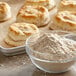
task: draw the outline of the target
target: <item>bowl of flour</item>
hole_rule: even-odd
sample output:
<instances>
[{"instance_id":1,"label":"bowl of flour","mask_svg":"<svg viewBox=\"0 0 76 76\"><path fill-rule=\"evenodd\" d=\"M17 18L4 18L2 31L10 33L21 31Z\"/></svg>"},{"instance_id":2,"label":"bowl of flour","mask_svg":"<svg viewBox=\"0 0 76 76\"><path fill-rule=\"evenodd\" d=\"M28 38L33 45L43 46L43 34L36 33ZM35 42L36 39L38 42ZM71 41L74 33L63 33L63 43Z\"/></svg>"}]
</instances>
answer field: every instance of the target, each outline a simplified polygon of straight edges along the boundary
<instances>
[{"instance_id":1,"label":"bowl of flour","mask_svg":"<svg viewBox=\"0 0 76 76\"><path fill-rule=\"evenodd\" d=\"M71 66L75 64L76 60L76 42L70 39L65 37L64 35L67 34L69 34L69 32L61 31L56 32L58 31L51 31L49 32L43 32L37 33L28 38L26 42L26 51L30 58L33 64L38 68L46 72L53 73L59 73L67 71L71 68Z\"/></svg>"}]
</instances>

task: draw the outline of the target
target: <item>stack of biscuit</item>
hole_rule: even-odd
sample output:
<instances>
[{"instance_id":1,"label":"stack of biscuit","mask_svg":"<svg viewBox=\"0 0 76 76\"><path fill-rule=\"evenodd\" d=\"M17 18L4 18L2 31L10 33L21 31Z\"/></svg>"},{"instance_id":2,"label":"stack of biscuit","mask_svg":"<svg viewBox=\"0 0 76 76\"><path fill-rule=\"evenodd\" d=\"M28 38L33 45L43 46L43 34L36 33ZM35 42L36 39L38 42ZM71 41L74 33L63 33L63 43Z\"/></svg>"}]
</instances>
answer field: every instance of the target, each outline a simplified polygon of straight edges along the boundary
<instances>
[{"instance_id":1,"label":"stack of biscuit","mask_svg":"<svg viewBox=\"0 0 76 76\"><path fill-rule=\"evenodd\" d=\"M56 7L55 1L53 0L26 0L25 5L38 6L42 6L46 7L49 11Z\"/></svg>"},{"instance_id":2,"label":"stack of biscuit","mask_svg":"<svg viewBox=\"0 0 76 76\"><path fill-rule=\"evenodd\" d=\"M38 27L47 25L48 24L50 20L49 13L47 9L48 8L46 8L43 6L24 6L26 5L22 6L22 7L19 11L17 15L17 22L25 22L34 24L38 26Z\"/></svg>"},{"instance_id":3,"label":"stack of biscuit","mask_svg":"<svg viewBox=\"0 0 76 76\"><path fill-rule=\"evenodd\" d=\"M8 45L15 46L20 46L24 45L27 38L31 35L40 31L39 30L36 26L37 25L26 23L15 23L11 25L8 30L8 33L4 40L6 44L7 42Z\"/></svg>"},{"instance_id":4,"label":"stack of biscuit","mask_svg":"<svg viewBox=\"0 0 76 76\"><path fill-rule=\"evenodd\" d=\"M62 30L74 32L76 31L76 0L61 0L60 5L59 3L58 11L54 16L52 19L52 21L49 27L50 29L55 30Z\"/></svg>"}]
</instances>

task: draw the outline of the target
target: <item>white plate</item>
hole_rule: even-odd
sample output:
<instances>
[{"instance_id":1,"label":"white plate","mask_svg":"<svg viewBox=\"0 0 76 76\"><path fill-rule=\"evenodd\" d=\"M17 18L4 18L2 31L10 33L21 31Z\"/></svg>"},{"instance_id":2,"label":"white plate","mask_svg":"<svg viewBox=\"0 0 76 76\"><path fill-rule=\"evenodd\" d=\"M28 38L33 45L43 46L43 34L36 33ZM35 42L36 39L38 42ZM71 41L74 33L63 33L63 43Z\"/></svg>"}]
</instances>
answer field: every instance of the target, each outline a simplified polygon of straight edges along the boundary
<instances>
[{"instance_id":1,"label":"white plate","mask_svg":"<svg viewBox=\"0 0 76 76\"><path fill-rule=\"evenodd\" d=\"M25 53L25 46L22 46L10 48L5 48L1 46L0 49L3 54L7 56L10 56L20 54Z\"/></svg>"}]
</instances>

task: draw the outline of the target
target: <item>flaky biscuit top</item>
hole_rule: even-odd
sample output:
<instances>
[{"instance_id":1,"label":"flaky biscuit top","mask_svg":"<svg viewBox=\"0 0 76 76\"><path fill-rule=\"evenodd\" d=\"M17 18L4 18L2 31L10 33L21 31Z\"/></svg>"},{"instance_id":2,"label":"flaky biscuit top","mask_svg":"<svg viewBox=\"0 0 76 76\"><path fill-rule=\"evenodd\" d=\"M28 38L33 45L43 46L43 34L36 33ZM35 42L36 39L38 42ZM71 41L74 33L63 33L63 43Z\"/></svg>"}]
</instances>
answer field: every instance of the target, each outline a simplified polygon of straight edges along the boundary
<instances>
[{"instance_id":1,"label":"flaky biscuit top","mask_svg":"<svg viewBox=\"0 0 76 76\"><path fill-rule=\"evenodd\" d=\"M9 31L13 32L17 35L30 35L36 31L38 31L38 29L34 24L22 23L16 23L12 24L9 28Z\"/></svg>"},{"instance_id":2,"label":"flaky biscuit top","mask_svg":"<svg viewBox=\"0 0 76 76\"><path fill-rule=\"evenodd\" d=\"M46 11L46 8L42 6L37 6L39 7L35 6L37 7L31 6L23 6L18 13L17 17L19 15L20 15L24 18L37 18L43 16L43 15Z\"/></svg>"},{"instance_id":3,"label":"flaky biscuit top","mask_svg":"<svg viewBox=\"0 0 76 76\"><path fill-rule=\"evenodd\" d=\"M44 6L45 7L49 10L54 8L56 5L55 6L55 1L53 0L26 0L25 3L25 5L37 6L41 5L39 6Z\"/></svg>"},{"instance_id":4,"label":"flaky biscuit top","mask_svg":"<svg viewBox=\"0 0 76 76\"><path fill-rule=\"evenodd\" d=\"M57 13L55 17L58 22L61 21L66 22L73 26L74 24L76 27L76 12L63 11L62 12L58 12L58 15Z\"/></svg>"}]
</instances>

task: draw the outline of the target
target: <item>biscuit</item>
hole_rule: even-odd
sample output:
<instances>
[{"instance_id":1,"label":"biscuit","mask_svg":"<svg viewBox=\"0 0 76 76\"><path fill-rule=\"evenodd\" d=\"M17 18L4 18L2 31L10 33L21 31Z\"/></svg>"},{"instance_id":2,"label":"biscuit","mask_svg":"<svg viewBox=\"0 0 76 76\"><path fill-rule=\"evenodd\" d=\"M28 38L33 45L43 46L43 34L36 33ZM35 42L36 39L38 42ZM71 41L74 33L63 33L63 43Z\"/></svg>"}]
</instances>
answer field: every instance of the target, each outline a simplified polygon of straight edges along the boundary
<instances>
[{"instance_id":1,"label":"biscuit","mask_svg":"<svg viewBox=\"0 0 76 76\"><path fill-rule=\"evenodd\" d=\"M16 23L12 24L9 28L8 32L8 36L12 38L11 39L15 40L13 41L18 41L25 40L31 35L37 32L39 32L39 29L35 26L37 25L26 23Z\"/></svg>"},{"instance_id":2,"label":"biscuit","mask_svg":"<svg viewBox=\"0 0 76 76\"><path fill-rule=\"evenodd\" d=\"M60 5L59 3L58 10L61 11L76 11L76 0L61 0Z\"/></svg>"},{"instance_id":3,"label":"biscuit","mask_svg":"<svg viewBox=\"0 0 76 76\"><path fill-rule=\"evenodd\" d=\"M6 3L4 2L0 2L0 21L4 21L9 19L10 17L11 19L11 10L10 6Z\"/></svg>"},{"instance_id":4,"label":"biscuit","mask_svg":"<svg viewBox=\"0 0 76 76\"><path fill-rule=\"evenodd\" d=\"M75 31L76 29L76 12L62 11L60 12L59 12L53 17L52 21L53 21L51 25L49 26L51 29L58 30L62 30L71 31Z\"/></svg>"},{"instance_id":5,"label":"biscuit","mask_svg":"<svg viewBox=\"0 0 76 76\"><path fill-rule=\"evenodd\" d=\"M12 24L11 26L9 26L7 35L4 40L6 44L7 43L8 45L15 46L21 46L25 44L26 39L30 36L35 33L39 33L39 30L36 25L27 23L16 23Z\"/></svg>"},{"instance_id":6,"label":"biscuit","mask_svg":"<svg viewBox=\"0 0 76 76\"><path fill-rule=\"evenodd\" d=\"M26 0L25 5L38 6L43 6L47 8L48 10L52 10L56 5L54 0Z\"/></svg>"},{"instance_id":7,"label":"biscuit","mask_svg":"<svg viewBox=\"0 0 76 76\"><path fill-rule=\"evenodd\" d=\"M49 23L50 19L48 10L44 7L42 6L23 6L19 11L17 15L17 22L25 22L34 24L38 26L38 27L43 26Z\"/></svg>"}]
</instances>

